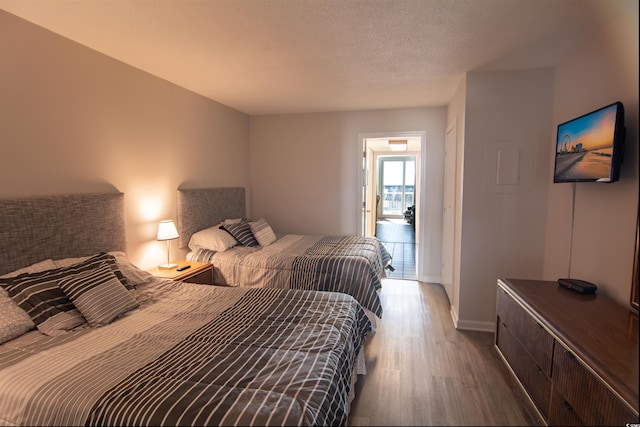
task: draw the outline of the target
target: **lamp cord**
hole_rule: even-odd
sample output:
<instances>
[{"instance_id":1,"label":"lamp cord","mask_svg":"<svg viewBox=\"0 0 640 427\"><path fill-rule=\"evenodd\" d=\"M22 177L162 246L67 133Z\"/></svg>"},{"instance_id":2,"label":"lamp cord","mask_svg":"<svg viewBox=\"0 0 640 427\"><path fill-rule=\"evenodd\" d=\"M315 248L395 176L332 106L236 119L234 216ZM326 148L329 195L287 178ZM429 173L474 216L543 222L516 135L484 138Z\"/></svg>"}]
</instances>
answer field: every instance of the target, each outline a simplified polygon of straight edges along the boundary
<instances>
[{"instance_id":1,"label":"lamp cord","mask_svg":"<svg viewBox=\"0 0 640 427\"><path fill-rule=\"evenodd\" d=\"M575 209L575 201L576 185L575 181L572 185L572 202L571 213L570 236L569 257L568 274L567 278L571 278L572 263L572 259L573 237L574 231Z\"/></svg>"}]
</instances>

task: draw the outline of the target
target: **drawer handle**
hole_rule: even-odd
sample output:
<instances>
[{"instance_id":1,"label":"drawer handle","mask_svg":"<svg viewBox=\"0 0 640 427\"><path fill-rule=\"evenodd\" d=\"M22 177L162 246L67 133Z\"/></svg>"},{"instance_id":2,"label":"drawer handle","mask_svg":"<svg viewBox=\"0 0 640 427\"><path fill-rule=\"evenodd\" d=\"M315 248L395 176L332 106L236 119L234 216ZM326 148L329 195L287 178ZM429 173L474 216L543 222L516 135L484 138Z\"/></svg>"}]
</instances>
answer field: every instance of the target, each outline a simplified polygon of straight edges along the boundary
<instances>
[{"instance_id":1,"label":"drawer handle","mask_svg":"<svg viewBox=\"0 0 640 427\"><path fill-rule=\"evenodd\" d=\"M563 404L564 408L568 411L573 411L573 409L571 405L565 400L563 400Z\"/></svg>"}]
</instances>

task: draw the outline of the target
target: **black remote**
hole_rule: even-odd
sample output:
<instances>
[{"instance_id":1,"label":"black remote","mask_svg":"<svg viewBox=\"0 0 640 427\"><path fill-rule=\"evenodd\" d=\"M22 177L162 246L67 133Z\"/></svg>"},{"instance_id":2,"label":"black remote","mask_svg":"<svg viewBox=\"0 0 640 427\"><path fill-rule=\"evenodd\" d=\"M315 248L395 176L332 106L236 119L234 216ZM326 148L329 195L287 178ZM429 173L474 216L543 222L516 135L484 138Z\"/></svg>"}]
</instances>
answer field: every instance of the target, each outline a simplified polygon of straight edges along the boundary
<instances>
[{"instance_id":1,"label":"black remote","mask_svg":"<svg viewBox=\"0 0 640 427\"><path fill-rule=\"evenodd\" d=\"M587 281L577 279L565 278L558 279L558 284L563 287L582 294L594 294L597 289L596 285Z\"/></svg>"},{"instance_id":2,"label":"black remote","mask_svg":"<svg viewBox=\"0 0 640 427\"><path fill-rule=\"evenodd\" d=\"M191 267L190 265L184 265L179 267L175 270L178 271L183 271Z\"/></svg>"}]
</instances>

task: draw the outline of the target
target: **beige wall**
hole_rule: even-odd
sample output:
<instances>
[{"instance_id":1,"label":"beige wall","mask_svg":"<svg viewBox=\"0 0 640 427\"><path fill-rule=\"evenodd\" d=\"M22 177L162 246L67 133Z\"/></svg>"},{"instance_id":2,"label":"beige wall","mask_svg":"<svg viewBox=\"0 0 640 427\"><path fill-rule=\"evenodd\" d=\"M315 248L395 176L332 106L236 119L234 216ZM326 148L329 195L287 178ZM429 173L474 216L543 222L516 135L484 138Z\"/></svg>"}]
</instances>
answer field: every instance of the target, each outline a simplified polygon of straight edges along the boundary
<instances>
[{"instance_id":1,"label":"beige wall","mask_svg":"<svg viewBox=\"0 0 640 427\"><path fill-rule=\"evenodd\" d=\"M250 117L95 52L1 11L0 18L0 145L3 161L0 170L0 197L5 197L113 190L125 192L128 251L133 261L145 269L164 261L164 245L155 241L157 221L176 217L175 192L179 186L246 186L250 216L265 216L278 231L309 233L357 233L359 132L426 131L429 153L425 167L429 174L423 211L425 218L425 276L439 277L443 153L445 128L456 116L464 187L460 189L456 238L459 242L453 304L463 328L489 329L495 317L495 282L497 277L535 277L553 280L568 273L570 185L551 185L551 164L556 124L618 99L625 104L627 115L627 150L620 183L577 187L572 275L593 281L624 305L628 301L638 197L638 6L624 21L575 48L549 78L549 70L469 73L448 112L445 107ZM535 179L530 192L502 194L486 191L487 148L508 140L535 144Z\"/></svg>"},{"instance_id":2,"label":"beige wall","mask_svg":"<svg viewBox=\"0 0 640 427\"><path fill-rule=\"evenodd\" d=\"M276 231L294 233L337 234L359 234L358 220L361 210L358 175L362 163L358 135L364 133L389 133L407 131L426 131L426 146L422 171L425 175L424 197L417 212L421 217L420 256L424 262L422 277L440 277L444 140L446 121L446 107L305 114L251 116L250 168L252 187L252 202L254 217L263 216L270 222Z\"/></svg>"},{"instance_id":3,"label":"beige wall","mask_svg":"<svg viewBox=\"0 0 640 427\"><path fill-rule=\"evenodd\" d=\"M59 194L115 190L125 193L127 244L130 258L144 269L165 261L167 246L154 240L158 221L167 218L176 219L176 191L179 186L249 186L248 163L248 116L112 59L0 10L0 145L2 156L0 171L0 197Z\"/></svg>"},{"instance_id":4,"label":"beige wall","mask_svg":"<svg viewBox=\"0 0 640 427\"><path fill-rule=\"evenodd\" d=\"M595 282L601 294L608 295L625 307L629 307L638 203L638 3L635 8L617 22L581 43L554 69L469 73L464 83L464 101L458 93L449 107L448 121L462 117L464 133L460 143L463 148L463 184L459 191L461 199L460 233L456 242L460 251L459 268L454 276L452 314L456 326L462 329L492 330L495 319L496 278L507 277L552 280L569 276ZM619 100L625 104L627 133L625 158L620 181L612 184L585 183L576 185L573 242L571 246L572 184L552 184L555 141L557 124ZM489 189L493 171L486 151L494 146L512 142L535 146L532 190L500 193Z\"/></svg>"},{"instance_id":5,"label":"beige wall","mask_svg":"<svg viewBox=\"0 0 640 427\"><path fill-rule=\"evenodd\" d=\"M529 70L467 73L466 92L464 144L464 174L462 182L462 210L460 238L459 300L457 326L462 329L495 330L496 281L500 277L523 278L541 278L543 269L545 221L548 180L548 151L552 148L550 131L552 100L552 68ZM513 168L518 180L498 183L498 157L517 149L517 158L508 160L503 166Z\"/></svg>"},{"instance_id":6,"label":"beige wall","mask_svg":"<svg viewBox=\"0 0 640 427\"><path fill-rule=\"evenodd\" d=\"M625 306L629 306L638 204L638 5L636 1L633 7L622 19L579 46L556 68L554 82L553 143L555 139L558 124L619 100L625 105L626 129L626 149L619 182L609 184L591 183L575 183L575 209L572 252L570 256L572 199L572 184L550 184L547 218L544 277L550 280L569 276L588 280L599 286L598 292L609 295ZM551 149L547 154L550 162L554 158Z\"/></svg>"}]
</instances>

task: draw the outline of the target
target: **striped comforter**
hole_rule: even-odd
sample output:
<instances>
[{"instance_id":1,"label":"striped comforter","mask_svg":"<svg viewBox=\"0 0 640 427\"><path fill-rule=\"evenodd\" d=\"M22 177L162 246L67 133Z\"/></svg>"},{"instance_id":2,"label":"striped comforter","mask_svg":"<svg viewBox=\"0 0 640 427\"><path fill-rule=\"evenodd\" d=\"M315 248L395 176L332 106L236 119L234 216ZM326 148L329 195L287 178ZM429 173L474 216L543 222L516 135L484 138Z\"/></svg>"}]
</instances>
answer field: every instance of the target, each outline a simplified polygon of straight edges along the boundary
<instances>
[{"instance_id":1,"label":"striped comforter","mask_svg":"<svg viewBox=\"0 0 640 427\"><path fill-rule=\"evenodd\" d=\"M57 337L48 337L34 331L0 346L0 423L7 425L155 425L338 425L346 423L356 360L371 325L360 305L349 295L277 289L228 288L161 281L166 290L138 309L104 327L76 331Z\"/></svg>"},{"instance_id":2,"label":"striped comforter","mask_svg":"<svg viewBox=\"0 0 640 427\"><path fill-rule=\"evenodd\" d=\"M379 317L383 314L378 292L381 287L381 280L385 275L385 267L391 262L391 256L381 241L375 238L358 236L321 236L288 234L281 237L271 245L260 247L237 246L223 252L218 252L202 249L189 253L188 258L193 261L210 262L214 265L214 283L232 286L255 287L269 287L342 292L353 296L364 307Z\"/></svg>"}]
</instances>

